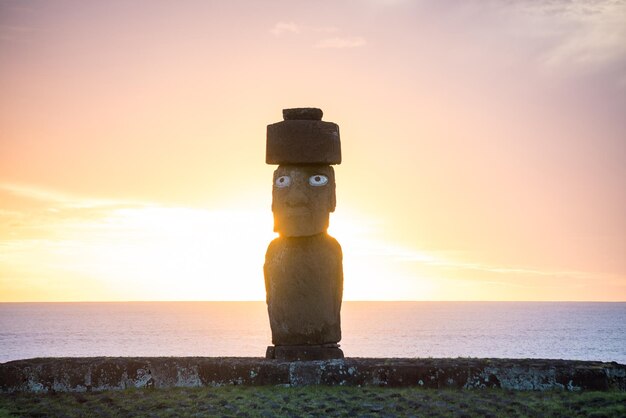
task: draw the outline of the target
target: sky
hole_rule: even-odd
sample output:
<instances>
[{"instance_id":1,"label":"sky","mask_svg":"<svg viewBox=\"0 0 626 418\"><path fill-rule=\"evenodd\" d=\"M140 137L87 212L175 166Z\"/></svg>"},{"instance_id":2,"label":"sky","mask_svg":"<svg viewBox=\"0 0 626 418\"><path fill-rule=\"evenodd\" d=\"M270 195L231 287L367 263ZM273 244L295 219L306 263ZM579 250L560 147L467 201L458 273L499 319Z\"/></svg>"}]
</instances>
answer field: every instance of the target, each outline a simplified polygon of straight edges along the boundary
<instances>
[{"instance_id":1,"label":"sky","mask_svg":"<svg viewBox=\"0 0 626 418\"><path fill-rule=\"evenodd\" d=\"M273 166L264 164L266 125L282 120L282 108L320 107L325 119L340 125L343 163L336 167L337 205L328 230L344 247L344 300L626 301L626 1L492 1L326 0L314 1L56 1L0 0L0 301L265 300L262 268L265 250L272 239L271 188Z\"/></svg>"}]
</instances>

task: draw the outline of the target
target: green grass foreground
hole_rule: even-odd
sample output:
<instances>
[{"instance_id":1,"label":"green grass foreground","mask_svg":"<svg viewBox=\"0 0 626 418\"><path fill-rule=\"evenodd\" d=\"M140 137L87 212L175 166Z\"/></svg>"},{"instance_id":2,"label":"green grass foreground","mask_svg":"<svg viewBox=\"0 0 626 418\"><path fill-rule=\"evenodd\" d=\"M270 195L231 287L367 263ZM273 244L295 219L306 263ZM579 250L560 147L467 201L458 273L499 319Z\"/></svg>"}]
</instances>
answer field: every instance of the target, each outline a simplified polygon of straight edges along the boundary
<instances>
[{"instance_id":1,"label":"green grass foreground","mask_svg":"<svg viewBox=\"0 0 626 418\"><path fill-rule=\"evenodd\" d=\"M591 392L575 393L560 391L534 392L507 391L498 389L478 390L442 390L411 388L342 387L336 386L275 387L271 386L255 387L229 386L216 388L138 389L89 393L70 393L36 394L25 393L0 395L0 417L189 417L213 416L232 417L330 417L334 416L377 417L618 417L626 417L626 392Z\"/></svg>"}]
</instances>

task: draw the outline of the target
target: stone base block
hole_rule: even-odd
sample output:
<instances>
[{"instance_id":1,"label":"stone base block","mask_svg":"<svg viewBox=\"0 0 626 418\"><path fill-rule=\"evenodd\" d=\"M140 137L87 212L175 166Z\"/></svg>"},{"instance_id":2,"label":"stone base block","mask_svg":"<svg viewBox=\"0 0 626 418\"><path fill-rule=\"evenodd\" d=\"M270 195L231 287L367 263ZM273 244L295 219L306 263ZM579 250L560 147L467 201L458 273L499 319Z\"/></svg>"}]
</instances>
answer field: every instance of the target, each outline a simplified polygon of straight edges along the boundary
<instances>
[{"instance_id":1,"label":"stone base block","mask_svg":"<svg viewBox=\"0 0 626 418\"><path fill-rule=\"evenodd\" d=\"M320 360L343 359L344 355L342 351L337 344L330 344L328 345L307 345L285 346L268 346L266 352L266 358L287 361L301 361Z\"/></svg>"}]
</instances>

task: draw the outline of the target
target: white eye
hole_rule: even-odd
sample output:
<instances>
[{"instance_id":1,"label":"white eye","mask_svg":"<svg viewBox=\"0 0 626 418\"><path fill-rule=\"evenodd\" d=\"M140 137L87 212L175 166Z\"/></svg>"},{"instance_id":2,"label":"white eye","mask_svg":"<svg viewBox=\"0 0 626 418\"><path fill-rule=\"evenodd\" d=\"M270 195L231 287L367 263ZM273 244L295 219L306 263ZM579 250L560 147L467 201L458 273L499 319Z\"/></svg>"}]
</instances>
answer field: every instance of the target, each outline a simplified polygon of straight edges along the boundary
<instances>
[{"instance_id":1,"label":"white eye","mask_svg":"<svg viewBox=\"0 0 626 418\"><path fill-rule=\"evenodd\" d=\"M279 176L275 181L276 188L277 187L281 188L288 187L291 183L291 178L288 176Z\"/></svg>"},{"instance_id":2,"label":"white eye","mask_svg":"<svg viewBox=\"0 0 626 418\"><path fill-rule=\"evenodd\" d=\"M318 174L314 175L309 178L309 184L312 186L323 186L327 184L328 182L328 177L324 175Z\"/></svg>"}]
</instances>

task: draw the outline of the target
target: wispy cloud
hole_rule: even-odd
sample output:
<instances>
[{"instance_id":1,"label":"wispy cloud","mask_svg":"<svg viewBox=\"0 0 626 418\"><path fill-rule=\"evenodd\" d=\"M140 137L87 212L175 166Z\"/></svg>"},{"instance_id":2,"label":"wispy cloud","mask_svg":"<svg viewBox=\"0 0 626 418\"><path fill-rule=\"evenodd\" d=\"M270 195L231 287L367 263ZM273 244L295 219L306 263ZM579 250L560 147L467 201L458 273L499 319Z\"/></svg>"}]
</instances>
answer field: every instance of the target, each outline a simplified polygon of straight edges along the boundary
<instances>
[{"instance_id":1,"label":"wispy cloud","mask_svg":"<svg viewBox=\"0 0 626 418\"><path fill-rule=\"evenodd\" d=\"M512 276L521 275L543 277L558 277L581 278L588 277L587 273L579 271L546 270L514 266L503 266L463 261L430 252L418 251L406 248L396 247L391 247L386 255L391 256L398 261L405 262L411 262L447 270L467 270L499 274L507 276ZM379 255L382 252L378 251Z\"/></svg>"},{"instance_id":2,"label":"wispy cloud","mask_svg":"<svg viewBox=\"0 0 626 418\"><path fill-rule=\"evenodd\" d=\"M70 194L36 186L10 183L0 183L0 190L21 197L51 203L52 209L57 208L92 208L118 206L136 205L139 203L125 200L118 200L106 199L78 196ZM145 206L145 203L140 204Z\"/></svg>"},{"instance_id":3,"label":"wispy cloud","mask_svg":"<svg viewBox=\"0 0 626 418\"><path fill-rule=\"evenodd\" d=\"M587 273L578 271L541 270L537 269L515 267L493 266L477 263L457 262L449 262L434 263L434 265L444 268L463 270L472 270L482 272L499 274L510 277L520 275L542 277L564 277L581 279L590 276Z\"/></svg>"},{"instance_id":4,"label":"wispy cloud","mask_svg":"<svg viewBox=\"0 0 626 418\"><path fill-rule=\"evenodd\" d=\"M301 29L300 26L293 22L285 22L281 21L281 22L276 23L270 32L276 36L280 36L286 33L296 33L294 34L300 33Z\"/></svg>"},{"instance_id":5,"label":"wispy cloud","mask_svg":"<svg viewBox=\"0 0 626 418\"><path fill-rule=\"evenodd\" d=\"M582 271L541 268L535 268L531 266L510 266L478 262L466 261L470 254L445 251L434 251L411 248L386 241L380 235L385 226L360 219L353 225L359 225L358 229L331 231L341 242L351 242L351 245L343 249L350 259L358 259L360 263L365 265L370 264L377 260L385 260L386 265L412 265L418 268L415 272L415 278L423 274L423 269L428 269L442 279L449 276L455 277L459 274L465 278L476 276L481 277L481 282L486 283L490 280L494 283L498 282L506 285L515 284L519 278L532 278L537 280L556 279L560 286L561 280L570 280L574 283L592 277L590 273ZM346 219L336 216L334 224L343 224ZM520 286L529 287L520 280ZM471 279L467 283L474 283ZM479 273L473 276L472 272Z\"/></svg>"},{"instance_id":6,"label":"wispy cloud","mask_svg":"<svg viewBox=\"0 0 626 418\"><path fill-rule=\"evenodd\" d=\"M519 36L533 39L539 47L536 52L539 63L548 71L559 71L566 69L570 72L588 72L599 71L611 67L623 67L626 62L626 2L606 0L591 1L585 0L575 0L571 1L554 1L548 2L522 1L515 3L515 7L502 6L502 13L508 13L511 19L509 31L519 31ZM525 28L524 34L520 28Z\"/></svg>"},{"instance_id":7,"label":"wispy cloud","mask_svg":"<svg viewBox=\"0 0 626 418\"><path fill-rule=\"evenodd\" d=\"M279 21L270 31L275 37L280 37L286 34L309 34L309 40L311 36L317 36L326 34L326 36L340 32L337 27L329 26L309 26L303 25L290 21ZM313 48L328 49L340 49L360 47L366 45L366 41L363 37L353 36L337 36L320 40L313 44Z\"/></svg>"},{"instance_id":8,"label":"wispy cloud","mask_svg":"<svg viewBox=\"0 0 626 418\"><path fill-rule=\"evenodd\" d=\"M365 39L361 37L334 37L321 40L315 44L315 48L330 49L336 49L355 48L360 47L366 45Z\"/></svg>"},{"instance_id":9,"label":"wispy cloud","mask_svg":"<svg viewBox=\"0 0 626 418\"><path fill-rule=\"evenodd\" d=\"M626 73L623 73L619 78L617 82L617 86L622 89L626 89Z\"/></svg>"},{"instance_id":10,"label":"wispy cloud","mask_svg":"<svg viewBox=\"0 0 626 418\"><path fill-rule=\"evenodd\" d=\"M313 29L315 32L324 33L335 33L339 31L339 29L335 27L317 27Z\"/></svg>"},{"instance_id":11,"label":"wispy cloud","mask_svg":"<svg viewBox=\"0 0 626 418\"><path fill-rule=\"evenodd\" d=\"M411 0L369 0L370 3L374 5L381 6L393 6L406 3Z\"/></svg>"},{"instance_id":12,"label":"wispy cloud","mask_svg":"<svg viewBox=\"0 0 626 418\"><path fill-rule=\"evenodd\" d=\"M88 223L98 219L104 219L117 210L132 208L149 208L155 205L150 203L118 199L108 199L77 195L32 185L5 183L0 183L0 243L22 239L34 240L47 239L58 236L60 231L69 231L81 229Z\"/></svg>"},{"instance_id":13,"label":"wispy cloud","mask_svg":"<svg viewBox=\"0 0 626 418\"><path fill-rule=\"evenodd\" d=\"M11 25L0 24L0 40L4 41L27 42L31 34L39 30L34 27L25 26Z\"/></svg>"}]
</instances>

